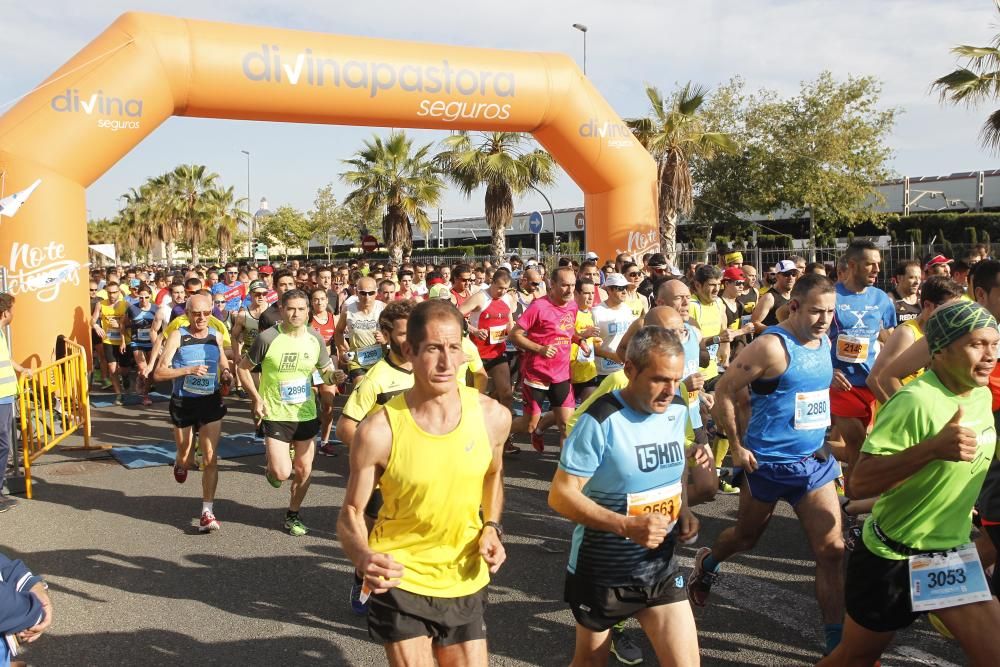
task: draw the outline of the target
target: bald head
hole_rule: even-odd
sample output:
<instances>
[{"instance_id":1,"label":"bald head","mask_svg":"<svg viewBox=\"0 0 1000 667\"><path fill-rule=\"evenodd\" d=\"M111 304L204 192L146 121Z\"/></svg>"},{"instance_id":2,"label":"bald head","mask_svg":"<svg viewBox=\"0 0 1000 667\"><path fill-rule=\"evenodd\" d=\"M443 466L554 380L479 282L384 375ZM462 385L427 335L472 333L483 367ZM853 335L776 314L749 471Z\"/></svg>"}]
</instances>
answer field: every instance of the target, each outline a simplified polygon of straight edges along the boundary
<instances>
[{"instance_id":1,"label":"bald head","mask_svg":"<svg viewBox=\"0 0 1000 667\"><path fill-rule=\"evenodd\" d=\"M677 279L673 279L665 282L659 287L657 294L657 306L669 306L676 311L683 320L687 320L689 316L689 304L691 296L690 288L682 281Z\"/></svg>"},{"instance_id":2,"label":"bald head","mask_svg":"<svg viewBox=\"0 0 1000 667\"><path fill-rule=\"evenodd\" d=\"M656 306L648 311L643 322L644 326L655 326L670 330L681 331L684 329L684 320L674 307L664 306Z\"/></svg>"}]
</instances>

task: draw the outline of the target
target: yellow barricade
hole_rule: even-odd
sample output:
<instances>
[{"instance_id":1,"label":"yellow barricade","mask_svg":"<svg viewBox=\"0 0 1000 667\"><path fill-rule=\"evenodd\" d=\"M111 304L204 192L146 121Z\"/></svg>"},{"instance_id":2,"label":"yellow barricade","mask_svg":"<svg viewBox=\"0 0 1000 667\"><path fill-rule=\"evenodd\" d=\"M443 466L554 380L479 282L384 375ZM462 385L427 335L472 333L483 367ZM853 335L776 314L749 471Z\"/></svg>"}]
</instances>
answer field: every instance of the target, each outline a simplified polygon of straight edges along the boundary
<instances>
[{"instance_id":1,"label":"yellow barricade","mask_svg":"<svg viewBox=\"0 0 1000 667\"><path fill-rule=\"evenodd\" d=\"M32 498L31 464L39 457L74 433L82 432L84 442L83 446L66 449L103 449L91 446L91 431L87 363L87 357L83 347L66 339L66 356L35 370L31 377L21 376L19 384L20 423L27 497Z\"/></svg>"}]
</instances>

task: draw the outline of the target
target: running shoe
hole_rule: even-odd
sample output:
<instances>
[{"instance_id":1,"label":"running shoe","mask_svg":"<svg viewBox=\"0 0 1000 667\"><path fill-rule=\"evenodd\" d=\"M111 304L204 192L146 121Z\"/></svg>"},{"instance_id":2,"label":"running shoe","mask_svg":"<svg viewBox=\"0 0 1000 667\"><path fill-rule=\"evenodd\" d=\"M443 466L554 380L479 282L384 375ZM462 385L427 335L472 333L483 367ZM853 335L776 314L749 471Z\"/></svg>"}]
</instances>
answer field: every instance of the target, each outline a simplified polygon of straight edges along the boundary
<instances>
[{"instance_id":1,"label":"running shoe","mask_svg":"<svg viewBox=\"0 0 1000 667\"><path fill-rule=\"evenodd\" d=\"M184 483L186 480L188 475L188 471L186 467L175 463L173 470L173 475L176 482L180 483Z\"/></svg>"},{"instance_id":2,"label":"running shoe","mask_svg":"<svg viewBox=\"0 0 1000 667\"><path fill-rule=\"evenodd\" d=\"M105 378L100 381L100 387L103 391L109 389L113 387L113 382L109 379Z\"/></svg>"},{"instance_id":3,"label":"running shoe","mask_svg":"<svg viewBox=\"0 0 1000 667\"><path fill-rule=\"evenodd\" d=\"M5 494L0 494L0 513L5 512L18 506L19 502L16 498Z\"/></svg>"},{"instance_id":4,"label":"running shoe","mask_svg":"<svg viewBox=\"0 0 1000 667\"><path fill-rule=\"evenodd\" d=\"M309 532L307 528L297 515L292 517L286 517L284 526L291 536L297 537L306 535Z\"/></svg>"},{"instance_id":5,"label":"running shoe","mask_svg":"<svg viewBox=\"0 0 1000 667\"><path fill-rule=\"evenodd\" d=\"M537 431L537 429L532 431L531 436L531 445L536 451L540 453L544 452L544 438L543 434Z\"/></svg>"},{"instance_id":6,"label":"running shoe","mask_svg":"<svg viewBox=\"0 0 1000 667\"><path fill-rule=\"evenodd\" d=\"M124 405L124 401L123 394L115 394L114 405L119 406L120 406Z\"/></svg>"},{"instance_id":7,"label":"running shoe","mask_svg":"<svg viewBox=\"0 0 1000 667\"><path fill-rule=\"evenodd\" d=\"M338 452L336 450L336 446L331 442L327 442L317 447L317 452L321 455L330 457L334 457L338 456Z\"/></svg>"},{"instance_id":8,"label":"running shoe","mask_svg":"<svg viewBox=\"0 0 1000 667\"><path fill-rule=\"evenodd\" d=\"M148 395L144 395L142 398L142 404L144 407L148 407L152 405L154 403Z\"/></svg>"},{"instance_id":9,"label":"running shoe","mask_svg":"<svg viewBox=\"0 0 1000 667\"><path fill-rule=\"evenodd\" d=\"M707 547L702 547L696 553L692 570L688 580L687 590L689 598L692 604L698 607L705 607L713 584L721 575L717 572L709 572L703 568L703 561L711 553L711 549Z\"/></svg>"},{"instance_id":10,"label":"running shoe","mask_svg":"<svg viewBox=\"0 0 1000 667\"><path fill-rule=\"evenodd\" d=\"M612 630L612 635L610 649L618 662L627 665L636 665L643 662L643 654L641 646L627 633L622 629L616 626Z\"/></svg>"},{"instance_id":11,"label":"running shoe","mask_svg":"<svg viewBox=\"0 0 1000 667\"><path fill-rule=\"evenodd\" d=\"M719 493L726 494L726 495L739 494L741 489L732 485L724 479L720 479L719 484Z\"/></svg>"},{"instance_id":12,"label":"running shoe","mask_svg":"<svg viewBox=\"0 0 1000 667\"><path fill-rule=\"evenodd\" d=\"M269 470L265 470L265 476L266 480L272 487L276 488L280 488L282 485L282 481L273 476Z\"/></svg>"},{"instance_id":13,"label":"running shoe","mask_svg":"<svg viewBox=\"0 0 1000 667\"><path fill-rule=\"evenodd\" d=\"M219 530L221 526L212 512L208 511L204 511L200 518L199 532L206 533Z\"/></svg>"},{"instance_id":14,"label":"running shoe","mask_svg":"<svg viewBox=\"0 0 1000 667\"><path fill-rule=\"evenodd\" d=\"M236 393L239 398L242 399L247 399L248 395L246 391L241 387L242 388L237 389Z\"/></svg>"},{"instance_id":15,"label":"running shoe","mask_svg":"<svg viewBox=\"0 0 1000 667\"><path fill-rule=\"evenodd\" d=\"M509 436L505 443L503 453L505 455L515 455L520 454L521 450L520 448L513 444L512 438Z\"/></svg>"},{"instance_id":16,"label":"running shoe","mask_svg":"<svg viewBox=\"0 0 1000 667\"><path fill-rule=\"evenodd\" d=\"M351 590L350 597L351 608L354 613L358 615L366 615L368 611L368 601L361 602L360 598L363 588L363 581L356 575L355 575Z\"/></svg>"}]
</instances>

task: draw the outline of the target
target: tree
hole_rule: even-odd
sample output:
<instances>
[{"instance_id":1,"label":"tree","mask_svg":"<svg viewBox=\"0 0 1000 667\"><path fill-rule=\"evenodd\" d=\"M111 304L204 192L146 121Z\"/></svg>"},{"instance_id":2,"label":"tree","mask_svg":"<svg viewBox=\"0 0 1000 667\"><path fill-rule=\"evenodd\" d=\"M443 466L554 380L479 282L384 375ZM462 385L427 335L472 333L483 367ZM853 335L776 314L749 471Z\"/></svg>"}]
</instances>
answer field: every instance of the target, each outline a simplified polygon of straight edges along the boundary
<instances>
[{"instance_id":1,"label":"tree","mask_svg":"<svg viewBox=\"0 0 1000 667\"><path fill-rule=\"evenodd\" d=\"M997 33L989 46L958 45L950 50L953 54L966 61L965 65L935 80L932 85L932 90L937 88L942 102L948 100L955 104L964 104L971 106L997 99L1000 95L1000 33ZM983 146L993 151L1000 150L1000 109L991 112L980 131L980 138ZM999 14L1000 12L1000 0L993 0Z\"/></svg>"},{"instance_id":2,"label":"tree","mask_svg":"<svg viewBox=\"0 0 1000 667\"><path fill-rule=\"evenodd\" d=\"M190 244L193 265L199 264L199 243L208 235L210 226L214 223L209 193L216 185L217 174L209 172L207 174L205 165L179 165L167 178L185 240Z\"/></svg>"},{"instance_id":3,"label":"tree","mask_svg":"<svg viewBox=\"0 0 1000 667\"><path fill-rule=\"evenodd\" d=\"M886 163L891 153L884 141L891 130L898 110L879 108L880 84L873 77L851 77L841 83L824 71L815 81L803 83L798 94L785 100L769 89L747 95L739 78L719 89L705 109L705 118L741 143L741 151L696 158L691 165L697 184L698 203L692 219L703 224L725 224L729 233L739 236L755 225L746 219L749 214L787 209L791 218L811 217L818 235L833 238L839 230L864 222L879 222L885 217L875 209L880 202L874 185L890 177Z\"/></svg>"},{"instance_id":4,"label":"tree","mask_svg":"<svg viewBox=\"0 0 1000 667\"><path fill-rule=\"evenodd\" d=\"M315 229L308 216L291 206L285 205L279 207L271 216L267 217L258 229L258 239L262 240L270 246L279 245L284 248L284 256L287 261L290 248L298 249L301 254L307 254L310 240L315 236Z\"/></svg>"},{"instance_id":5,"label":"tree","mask_svg":"<svg viewBox=\"0 0 1000 667\"><path fill-rule=\"evenodd\" d=\"M246 224L248 217L246 209L246 198L236 199L233 186L227 188L217 187L207 193L210 218L214 220L216 226L214 239L219 251L219 262L224 265L228 260L228 254L232 250L237 237L240 224Z\"/></svg>"},{"instance_id":6,"label":"tree","mask_svg":"<svg viewBox=\"0 0 1000 667\"><path fill-rule=\"evenodd\" d=\"M412 238L411 221L425 230L431 225L426 209L438 205L444 184L429 155L430 143L414 151L412 142L403 131L393 131L385 141L377 135L364 142L364 146L352 159L343 161L354 168L340 174L345 183L354 188L345 199L344 204L357 203L366 218L381 217L382 234L393 263L397 266L401 263L403 254L412 251Z\"/></svg>"},{"instance_id":7,"label":"tree","mask_svg":"<svg viewBox=\"0 0 1000 667\"><path fill-rule=\"evenodd\" d=\"M708 90L690 82L669 98L664 98L655 86L647 85L645 91L651 107L652 116L625 120L636 138L650 153L657 165L657 195L659 211L660 245L669 262L674 263L676 247L676 231L678 218L691 212L694 204L692 179L689 161L696 156L707 158L719 151L735 151L736 143L730 136L722 132L708 131L699 111L705 100Z\"/></svg>"},{"instance_id":8,"label":"tree","mask_svg":"<svg viewBox=\"0 0 1000 667\"><path fill-rule=\"evenodd\" d=\"M531 150L533 142L528 135L516 132L491 132L477 133L474 139L468 131L459 131L443 141L444 150L436 159L442 170L468 198L479 186L485 186L485 219L491 231L491 259L496 265L502 262L506 253L505 236L513 221L513 197L539 185L552 185L555 181L555 164L550 154L538 148Z\"/></svg>"}]
</instances>

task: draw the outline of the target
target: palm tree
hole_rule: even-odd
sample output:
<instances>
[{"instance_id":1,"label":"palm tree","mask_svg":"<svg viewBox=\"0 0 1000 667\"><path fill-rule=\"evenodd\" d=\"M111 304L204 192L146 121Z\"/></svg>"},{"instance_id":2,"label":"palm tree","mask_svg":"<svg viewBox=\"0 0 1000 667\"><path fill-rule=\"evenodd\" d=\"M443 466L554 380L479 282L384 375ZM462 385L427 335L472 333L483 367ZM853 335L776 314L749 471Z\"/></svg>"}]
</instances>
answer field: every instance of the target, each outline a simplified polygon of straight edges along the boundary
<instances>
[{"instance_id":1,"label":"palm tree","mask_svg":"<svg viewBox=\"0 0 1000 667\"><path fill-rule=\"evenodd\" d=\"M206 173L205 165L181 165L167 175L171 188L178 216L185 238L190 244L192 256L192 264L197 265L199 261L198 245L206 237L213 222L209 193L214 187L218 175L214 173Z\"/></svg>"},{"instance_id":2,"label":"palm tree","mask_svg":"<svg viewBox=\"0 0 1000 667\"><path fill-rule=\"evenodd\" d=\"M353 158L343 162L354 168L339 175L343 181L354 188L345 198L344 205L357 201L366 217L381 217L383 237L393 263L399 267L404 253L412 251L412 238L411 221L426 231L430 226L430 220L425 208L438 206L444 184L429 156L431 143L413 151L413 141L402 131L393 131L386 141L376 135L364 142L364 148L356 152Z\"/></svg>"},{"instance_id":3,"label":"palm tree","mask_svg":"<svg viewBox=\"0 0 1000 667\"><path fill-rule=\"evenodd\" d=\"M550 185L555 182L555 164L550 154L538 148L531 149L529 135L515 132L478 132L475 138L466 131L459 131L443 141L444 150L436 159L441 168L466 196L470 198L475 189L485 184L485 217L491 232L491 257L495 264L502 262L506 253L505 236L512 222L514 212L513 197L537 185Z\"/></svg>"},{"instance_id":4,"label":"palm tree","mask_svg":"<svg viewBox=\"0 0 1000 667\"><path fill-rule=\"evenodd\" d=\"M705 131L702 120L698 112L705 100L708 90L689 82L670 99L665 99L654 85L646 85L645 91L651 105L652 116L630 119L626 121L639 142L648 150L657 163L660 246L668 261L673 264L676 250L676 228L679 215L691 213L694 203L694 191L689 163L690 158L696 155L709 159L718 149L730 152L736 150L736 142L726 133Z\"/></svg>"},{"instance_id":5,"label":"palm tree","mask_svg":"<svg viewBox=\"0 0 1000 667\"><path fill-rule=\"evenodd\" d=\"M219 250L219 262L224 265L228 260L228 255L232 248L240 224L244 224L249 216L246 210L246 198L235 199L234 187L224 188L218 187L208 191L208 205L211 212L211 217L218 223L215 232Z\"/></svg>"},{"instance_id":6,"label":"palm tree","mask_svg":"<svg viewBox=\"0 0 1000 667\"><path fill-rule=\"evenodd\" d=\"M966 59L966 66L957 69L935 80L930 88L939 90L941 101L949 100L956 104L963 103L972 106L1000 97L1000 34L996 34L989 46L958 45L950 51L961 59ZM983 146L994 151L1000 150L1000 109L991 112L980 131L980 138ZM998 12L1000 12L1000 0L994 0Z\"/></svg>"}]
</instances>

